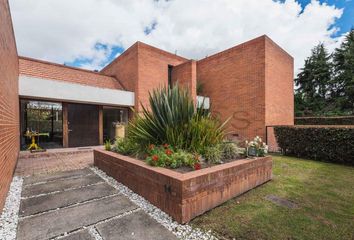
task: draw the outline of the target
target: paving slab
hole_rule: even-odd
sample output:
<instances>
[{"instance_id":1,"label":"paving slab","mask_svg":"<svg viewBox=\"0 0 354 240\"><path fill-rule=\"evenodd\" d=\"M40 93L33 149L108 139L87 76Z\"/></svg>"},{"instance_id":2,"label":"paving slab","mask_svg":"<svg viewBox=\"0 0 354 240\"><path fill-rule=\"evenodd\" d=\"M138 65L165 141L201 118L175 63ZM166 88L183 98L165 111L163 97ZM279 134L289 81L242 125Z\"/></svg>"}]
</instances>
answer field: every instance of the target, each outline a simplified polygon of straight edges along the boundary
<instances>
[{"instance_id":1,"label":"paving slab","mask_svg":"<svg viewBox=\"0 0 354 240\"><path fill-rule=\"evenodd\" d=\"M295 203L289 200L273 195L268 195L264 198L280 206L285 207L292 209L295 209L300 207Z\"/></svg>"},{"instance_id":2,"label":"paving slab","mask_svg":"<svg viewBox=\"0 0 354 240\"><path fill-rule=\"evenodd\" d=\"M117 240L121 239L128 240L142 240L140 239L149 240L177 240L176 236L169 231L156 221L147 214L142 211L138 211L120 218L114 219L110 221L96 225L97 229L104 240Z\"/></svg>"},{"instance_id":3,"label":"paving slab","mask_svg":"<svg viewBox=\"0 0 354 240\"><path fill-rule=\"evenodd\" d=\"M50 174L46 174L38 175L27 177L24 178L24 185L32 184L40 182L44 182L57 180L63 178L73 178L91 174L93 174L94 173L90 170L86 168L84 169L76 170L60 172Z\"/></svg>"},{"instance_id":4,"label":"paving slab","mask_svg":"<svg viewBox=\"0 0 354 240\"><path fill-rule=\"evenodd\" d=\"M79 229L84 226L88 226L124 213L124 212L133 210L138 207L121 194L120 195L109 197L95 201L57 210L52 212L37 215L19 220L17 234L17 240L36 240L52 238L60 235L66 232L70 232Z\"/></svg>"},{"instance_id":5,"label":"paving slab","mask_svg":"<svg viewBox=\"0 0 354 240\"><path fill-rule=\"evenodd\" d=\"M28 197L37 195L42 194L46 194L52 192L58 191L62 191L69 188L77 188L79 187L97 183L99 182L103 182L103 179L96 175L87 175L77 178L65 178L50 182L33 185L29 185L25 186L22 192L22 197Z\"/></svg>"},{"instance_id":6,"label":"paving slab","mask_svg":"<svg viewBox=\"0 0 354 240\"><path fill-rule=\"evenodd\" d=\"M90 234L88 230L83 230L78 232L77 232L69 235L62 238L59 239L61 240L94 240L96 239L92 236Z\"/></svg>"},{"instance_id":7,"label":"paving slab","mask_svg":"<svg viewBox=\"0 0 354 240\"><path fill-rule=\"evenodd\" d=\"M78 189L74 189L62 192L36 197L24 199L21 201L20 210L19 212L20 216L26 216L36 214L42 212L72 205L78 203L84 202L90 200L107 196L118 193L118 190L117 190L106 183L99 183L99 184L83 187Z\"/></svg>"}]
</instances>

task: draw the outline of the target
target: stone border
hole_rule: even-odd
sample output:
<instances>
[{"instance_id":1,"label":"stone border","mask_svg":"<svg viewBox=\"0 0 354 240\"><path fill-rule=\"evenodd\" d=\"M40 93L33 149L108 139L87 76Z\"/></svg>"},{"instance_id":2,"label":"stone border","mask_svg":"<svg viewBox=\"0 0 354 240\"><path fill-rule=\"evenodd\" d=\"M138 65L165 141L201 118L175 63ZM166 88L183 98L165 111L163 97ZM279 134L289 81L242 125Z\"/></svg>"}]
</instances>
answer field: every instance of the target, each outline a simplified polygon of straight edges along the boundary
<instances>
[{"instance_id":1,"label":"stone border","mask_svg":"<svg viewBox=\"0 0 354 240\"><path fill-rule=\"evenodd\" d=\"M102 170L112 177L149 201L160 209L173 217L178 223L185 223L222 203L272 179L272 160L271 156L249 159L243 159L187 173L180 173L169 169L154 167L148 165L142 161L125 156L116 153L103 150L94 150L94 165Z\"/></svg>"},{"instance_id":2,"label":"stone border","mask_svg":"<svg viewBox=\"0 0 354 240\"><path fill-rule=\"evenodd\" d=\"M191 240L218 240L210 231L206 232L198 228L194 228L187 224L180 224L173 220L170 216L153 205L141 196L135 193L124 185L118 182L113 178L109 176L104 172L96 167L93 167L90 169L103 179L110 185L118 190L122 194L139 207L137 210L142 210L155 220L174 234L178 239Z\"/></svg>"},{"instance_id":3,"label":"stone border","mask_svg":"<svg viewBox=\"0 0 354 240\"><path fill-rule=\"evenodd\" d=\"M0 239L12 240L16 240L16 235L19 216L19 212L21 197L22 188L23 182L23 178L16 176L14 176L8 193L3 211L0 218Z\"/></svg>"}]
</instances>

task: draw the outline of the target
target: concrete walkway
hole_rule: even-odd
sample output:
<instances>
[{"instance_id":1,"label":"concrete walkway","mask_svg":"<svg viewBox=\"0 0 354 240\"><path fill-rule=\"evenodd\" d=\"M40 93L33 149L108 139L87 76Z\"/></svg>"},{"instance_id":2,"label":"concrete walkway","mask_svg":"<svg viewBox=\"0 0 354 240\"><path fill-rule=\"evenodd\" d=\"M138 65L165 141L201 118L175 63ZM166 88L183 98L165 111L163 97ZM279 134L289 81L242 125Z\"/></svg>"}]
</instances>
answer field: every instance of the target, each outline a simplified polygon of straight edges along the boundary
<instances>
[{"instance_id":1,"label":"concrete walkway","mask_svg":"<svg viewBox=\"0 0 354 240\"><path fill-rule=\"evenodd\" d=\"M141 209L120 193L92 171L88 168L84 169L54 173L46 175L33 176L24 178L20 209L20 216L17 231L17 239L22 240L47 239L84 240L132 239L171 240L176 238L173 234L153 219Z\"/></svg>"}]
</instances>

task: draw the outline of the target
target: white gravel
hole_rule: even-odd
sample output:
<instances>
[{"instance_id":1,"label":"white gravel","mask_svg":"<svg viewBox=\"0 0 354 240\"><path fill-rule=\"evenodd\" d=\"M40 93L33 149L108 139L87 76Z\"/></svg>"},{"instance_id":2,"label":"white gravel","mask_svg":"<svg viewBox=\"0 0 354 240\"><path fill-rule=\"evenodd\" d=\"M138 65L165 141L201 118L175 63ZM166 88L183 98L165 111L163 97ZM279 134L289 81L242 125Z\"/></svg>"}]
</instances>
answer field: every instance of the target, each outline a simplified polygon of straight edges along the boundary
<instances>
[{"instance_id":1,"label":"white gravel","mask_svg":"<svg viewBox=\"0 0 354 240\"><path fill-rule=\"evenodd\" d=\"M2 214L0 218L0 240L16 240L16 233L18 221L18 216L21 198L21 194L23 181L22 177L14 176L8 194Z\"/></svg>"},{"instance_id":2,"label":"white gravel","mask_svg":"<svg viewBox=\"0 0 354 240\"><path fill-rule=\"evenodd\" d=\"M104 172L96 167L93 167L90 169L102 178L109 184L118 190L124 195L137 205L158 222L170 231L180 239L189 240L217 240L217 238L212 235L211 231L205 232L197 228L193 228L187 224L182 225L173 220L170 216L158 208L153 205L145 199L114 179L110 177Z\"/></svg>"}]
</instances>

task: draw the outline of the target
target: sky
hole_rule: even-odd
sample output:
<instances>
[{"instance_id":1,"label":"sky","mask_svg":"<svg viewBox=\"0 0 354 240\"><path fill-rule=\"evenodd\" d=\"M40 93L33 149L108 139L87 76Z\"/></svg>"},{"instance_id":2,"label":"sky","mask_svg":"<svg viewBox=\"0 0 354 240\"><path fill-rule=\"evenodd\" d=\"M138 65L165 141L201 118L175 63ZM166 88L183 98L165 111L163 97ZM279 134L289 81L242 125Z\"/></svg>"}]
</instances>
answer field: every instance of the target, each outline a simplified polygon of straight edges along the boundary
<instances>
[{"instance_id":1,"label":"sky","mask_svg":"<svg viewBox=\"0 0 354 240\"><path fill-rule=\"evenodd\" d=\"M340 45L345 35L354 25L354 0L195 0L52 0L11 0L10 5L19 55L25 56L92 70L99 70L121 54L126 49L137 41L141 41L188 58L198 60L256 37L266 34L295 58L295 75L303 65L305 58L309 56L312 48L322 41L330 52Z\"/></svg>"}]
</instances>

